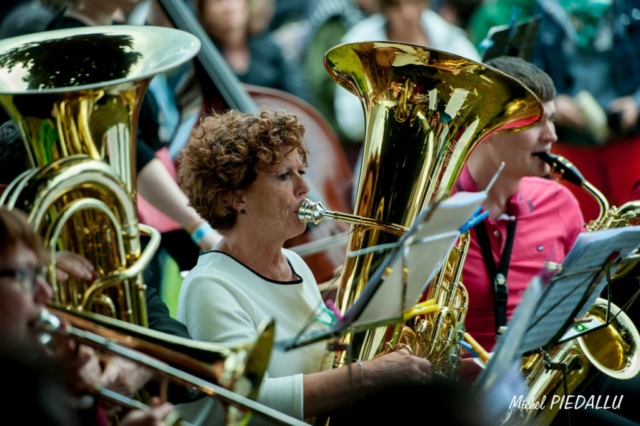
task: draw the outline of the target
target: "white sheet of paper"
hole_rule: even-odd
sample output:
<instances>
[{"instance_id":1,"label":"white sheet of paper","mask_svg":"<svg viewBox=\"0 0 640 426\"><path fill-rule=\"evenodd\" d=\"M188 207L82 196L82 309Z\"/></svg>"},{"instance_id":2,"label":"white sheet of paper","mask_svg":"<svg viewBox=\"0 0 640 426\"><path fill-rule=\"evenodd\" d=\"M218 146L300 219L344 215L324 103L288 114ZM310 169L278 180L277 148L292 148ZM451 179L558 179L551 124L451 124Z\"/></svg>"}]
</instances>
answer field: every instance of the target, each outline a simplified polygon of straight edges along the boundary
<instances>
[{"instance_id":1,"label":"white sheet of paper","mask_svg":"<svg viewBox=\"0 0 640 426\"><path fill-rule=\"evenodd\" d=\"M618 250L623 258L632 253L640 244L640 226L629 227L589 232L584 233L579 236L574 246L563 262L563 271L554 278L544 291L540 305L537 309L531 322L534 326L528 330L524 345L525 352L544 346L560 331L577 305L586 293L598 272L578 273L582 271L603 267L612 253ZM606 284L606 279L602 279L589 298L583 305L576 317L584 316L600 294Z\"/></svg>"},{"instance_id":2,"label":"white sheet of paper","mask_svg":"<svg viewBox=\"0 0 640 426\"><path fill-rule=\"evenodd\" d=\"M368 324L400 318L404 312L416 304L428 285L434 278L448 258L449 253L458 239L460 234L459 230L470 218L486 198L486 192L459 192L439 204L426 221L416 224L415 233L408 239L404 252L404 257L399 255L393 264L391 272L377 290L358 319L354 322L354 326L361 327ZM403 267L408 268L408 273L406 291L403 287Z\"/></svg>"}]
</instances>

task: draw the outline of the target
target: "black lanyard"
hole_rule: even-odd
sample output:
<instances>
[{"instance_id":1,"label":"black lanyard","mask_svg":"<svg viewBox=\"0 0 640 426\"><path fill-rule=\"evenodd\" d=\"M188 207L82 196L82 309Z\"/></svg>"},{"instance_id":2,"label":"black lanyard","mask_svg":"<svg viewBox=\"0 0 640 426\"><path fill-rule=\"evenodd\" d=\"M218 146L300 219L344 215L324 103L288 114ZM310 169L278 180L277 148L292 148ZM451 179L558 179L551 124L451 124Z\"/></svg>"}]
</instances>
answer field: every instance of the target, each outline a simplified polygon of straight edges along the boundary
<instances>
[{"instance_id":1,"label":"black lanyard","mask_svg":"<svg viewBox=\"0 0 640 426\"><path fill-rule=\"evenodd\" d=\"M486 269L492 286L494 297L494 311L495 327L496 331L502 326L506 325L507 319L507 308L508 292L507 279L512 251L516 228L516 220L507 223L507 235L504 249L497 266L495 263L489 238L485 223L481 223L474 228L478 239Z\"/></svg>"}]
</instances>

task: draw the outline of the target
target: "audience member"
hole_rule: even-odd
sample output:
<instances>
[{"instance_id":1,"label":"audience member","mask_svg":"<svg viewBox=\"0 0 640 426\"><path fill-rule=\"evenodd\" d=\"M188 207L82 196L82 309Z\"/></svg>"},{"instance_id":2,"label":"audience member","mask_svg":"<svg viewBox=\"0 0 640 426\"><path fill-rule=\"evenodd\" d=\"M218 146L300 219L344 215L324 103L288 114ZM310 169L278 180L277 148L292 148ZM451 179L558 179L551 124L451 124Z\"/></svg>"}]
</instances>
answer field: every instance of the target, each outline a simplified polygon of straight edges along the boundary
<instances>
[{"instance_id":1,"label":"audience member","mask_svg":"<svg viewBox=\"0 0 640 426\"><path fill-rule=\"evenodd\" d=\"M313 104L328 122L337 134L344 146L348 145L350 141L343 133L336 119L334 105L336 83L330 76L323 66L324 56L329 49L339 44L348 30L367 16L375 12L378 4L378 0L317 0L312 3L308 17L309 29L304 41L304 55L302 59L305 74Z\"/></svg>"},{"instance_id":2,"label":"audience member","mask_svg":"<svg viewBox=\"0 0 640 426\"><path fill-rule=\"evenodd\" d=\"M381 0L381 14L375 14L361 21L349 30L340 42L345 43L368 41L394 41L415 44L442 50L474 60L480 60L478 52L467 38L463 30L448 23L434 11L429 10L429 0ZM338 124L344 133L350 140L358 142L363 140L365 131L363 110L359 99L345 89L338 87L335 98L335 112Z\"/></svg>"},{"instance_id":3,"label":"audience member","mask_svg":"<svg viewBox=\"0 0 640 426\"><path fill-rule=\"evenodd\" d=\"M556 86L558 94L556 98L558 141L553 152L564 156L580 169L586 179L603 193L612 205L620 205L626 201L640 169L640 127L638 123L640 99L640 56L636 55L640 48L640 20L637 0L616 0L596 2L582 1L538 0L535 10L542 18L533 54L533 61L550 74ZM581 188L566 184L578 200L586 220L594 219L599 214L599 205Z\"/></svg>"},{"instance_id":4,"label":"audience member","mask_svg":"<svg viewBox=\"0 0 640 426\"><path fill-rule=\"evenodd\" d=\"M303 77L297 64L286 59L270 33L250 34L249 27L250 23L249 6L248 0L196 0L196 7L197 13L203 27L222 54L241 82L253 85L274 88L288 92L305 100L309 100Z\"/></svg>"}]
</instances>

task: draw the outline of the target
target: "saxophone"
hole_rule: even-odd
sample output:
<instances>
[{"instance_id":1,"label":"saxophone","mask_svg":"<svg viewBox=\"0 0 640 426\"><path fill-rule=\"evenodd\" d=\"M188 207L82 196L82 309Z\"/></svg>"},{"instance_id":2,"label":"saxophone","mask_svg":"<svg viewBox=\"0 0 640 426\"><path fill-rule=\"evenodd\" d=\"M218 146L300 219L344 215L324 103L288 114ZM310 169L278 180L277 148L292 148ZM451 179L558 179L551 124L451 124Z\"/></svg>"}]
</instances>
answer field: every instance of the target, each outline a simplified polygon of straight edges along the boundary
<instances>
[{"instance_id":1,"label":"saxophone","mask_svg":"<svg viewBox=\"0 0 640 426\"><path fill-rule=\"evenodd\" d=\"M628 202L619 207L611 206L606 198L600 191L587 181L577 168L568 160L561 156L545 152L536 154L551 166L552 172L556 176L582 188L590 194L598 203L600 210L599 216L586 225L587 231L593 231L638 225L640 222L640 200L636 200ZM621 278L632 270L637 261L621 264L611 279L615 280Z\"/></svg>"},{"instance_id":2,"label":"saxophone","mask_svg":"<svg viewBox=\"0 0 640 426\"><path fill-rule=\"evenodd\" d=\"M610 325L557 346L547 354L535 353L524 358L522 368L529 391L522 406L531 407L545 407L541 409L514 409L508 413L502 425L522 425L544 426L550 424L561 409L559 404L551 404L552 400L571 394L592 374L598 371L621 380L632 378L640 372L640 361L637 354L640 341L640 334L631 320L618 306L599 297L587 315L604 324L609 316L614 318ZM563 157L548 153L536 154L551 166L553 174L583 188L596 199L600 206L599 217L587 224L587 230L591 231L632 225L640 212L640 205L636 202L630 202L619 208L611 207L602 193L585 179L575 166ZM566 374L557 368L560 366L566 367ZM614 277L623 274L619 267Z\"/></svg>"},{"instance_id":3,"label":"saxophone","mask_svg":"<svg viewBox=\"0 0 640 426\"><path fill-rule=\"evenodd\" d=\"M324 216L351 223L348 251L354 253L367 248L396 242L427 205L450 196L467 159L477 144L492 133L523 130L537 124L542 112L541 102L530 90L514 79L486 65L442 51L409 44L385 42L366 42L336 46L325 55L325 67L335 81L361 99L365 115L366 131L354 215L349 215L313 210L309 212L299 211L300 220L318 223ZM419 323L420 344L425 349L411 348L415 353L422 352L432 360L432 369L450 372L457 361L457 350L466 311L465 290L460 280L461 266L464 261L466 242L465 237L453 251L441 274L432 285L433 296L439 305L438 310ZM371 276L390 251L382 250L345 259L337 304L343 313L352 306L365 289ZM409 346L409 332L393 331L391 327L380 327L363 332L347 334L341 342L350 347L353 359L368 360L398 345ZM336 367L350 363L343 351L333 360ZM403 323L406 319L404 314L396 323ZM408 314L413 306L403 307Z\"/></svg>"}]
</instances>

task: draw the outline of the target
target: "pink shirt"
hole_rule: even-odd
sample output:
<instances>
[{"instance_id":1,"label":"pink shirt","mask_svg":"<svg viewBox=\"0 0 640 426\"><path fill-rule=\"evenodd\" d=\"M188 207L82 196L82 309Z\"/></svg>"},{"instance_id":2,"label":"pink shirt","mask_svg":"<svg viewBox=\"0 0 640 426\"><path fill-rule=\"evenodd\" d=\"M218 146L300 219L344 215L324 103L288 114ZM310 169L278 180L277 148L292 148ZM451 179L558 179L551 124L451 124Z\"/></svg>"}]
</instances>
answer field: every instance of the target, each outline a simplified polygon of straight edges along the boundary
<instances>
[{"instance_id":1,"label":"pink shirt","mask_svg":"<svg viewBox=\"0 0 640 426\"><path fill-rule=\"evenodd\" d=\"M507 315L509 319L521 300L523 293L531 279L538 274L546 261L561 263L580 233L584 231L584 220L578 204L571 192L555 181L536 177L529 177L522 180L519 192L513 195L509 201L507 213L496 220L484 219L492 246L493 257L497 265L505 244L507 221L517 217L517 223L507 281L508 289ZM470 248L463 269L463 282L469 293L469 307L465 323L467 331L487 350L491 350L495 343L494 298L478 241L474 230L472 230ZM465 166L455 190L473 192L479 191Z\"/></svg>"}]
</instances>

